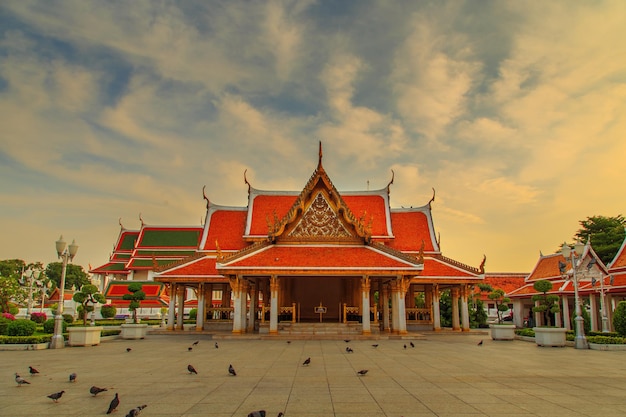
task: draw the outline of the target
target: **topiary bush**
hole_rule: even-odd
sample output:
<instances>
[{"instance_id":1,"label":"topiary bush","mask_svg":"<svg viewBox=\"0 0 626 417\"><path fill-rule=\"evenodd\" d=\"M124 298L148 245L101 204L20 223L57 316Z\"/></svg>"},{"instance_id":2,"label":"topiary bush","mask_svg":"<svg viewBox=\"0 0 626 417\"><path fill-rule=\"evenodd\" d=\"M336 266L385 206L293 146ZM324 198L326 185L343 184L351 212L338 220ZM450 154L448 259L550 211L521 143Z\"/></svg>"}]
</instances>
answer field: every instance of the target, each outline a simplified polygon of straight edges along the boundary
<instances>
[{"instance_id":1,"label":"topiary bush","mask_svg":"<svg viewBox=\"0 0 626 417\"><path fill-rule=\"evenodd\" d=\"M194 308L190 310L189 314L189 318L190 320L194 320L197 319L197 308Z\"/></svg>"},{"instance_id":2,"label":"topiary bush","mask_svg":"<svg viewBox=\"0 0 626 417\"><path fill-rule=\"evenodd\" d=\"M74 322L74 318L73 315L69 314L63 314L63 321L66 323L70 324Z\"/></svg>"},{"instance_id":3,"label":"topiary bush","mask_svg":"<svg viewBox=\"0 0 626 417\"><path fill-rule=\"evenodd\" d=\"M101 308L101 316L104 318L114 318L117 312L117 308L109 304L104 304Z\"/></svg>"},{"instance_id":4,"label":"topiary bush","mask_svg":"<svg viewBox=\"0 0 626 417\"><path fill-rule=\"evenodd\" d=\"M30 320L22 319L18 319L20 320L15 320L11 322L8 326L7 331L7 336L29 336L33 335L37 327L36 323Z\"/></svg>"},{"instance_id":5,"label":"topiary bush","mask_svg":"<svg viewBox=\"0 0 626 417\"><path fill-rule=\"evenodd\" d=\"M44 333L48 333L50 334L54 333L54 324L55 320L53 318L46 320L43 325L43 329ZM67 322L63 321L62 322L62 332L65 333L67 328Z\"/></svg>"},{"instance_id":6,"label":"topiary bush","mask_svg":"<svg viewBox=\"0 0 626 417\"><path fill-rule=\"evenodd\" d=\"M552 326L552 318L555 314L560 312L560 308L558 303L559 297L553 294L547 294L553 288L553 283L547 280L538 280L533 284L533 288L540 293L532 296L532 302L538 302L539 305L532 308L533 312L542 314L546 320L546 326Z\"/></svg>"},{"instance_id":7,"label":"topiary bush","mask_svg":"<svg viewBox=\"0 0 626 417\"><path fill-rule=\"evenodd\" d=\"M621 300L618 304L613 314L613 325L617 333L622 336L626 336L626 302Z\"/></svg>"}]
</instances>

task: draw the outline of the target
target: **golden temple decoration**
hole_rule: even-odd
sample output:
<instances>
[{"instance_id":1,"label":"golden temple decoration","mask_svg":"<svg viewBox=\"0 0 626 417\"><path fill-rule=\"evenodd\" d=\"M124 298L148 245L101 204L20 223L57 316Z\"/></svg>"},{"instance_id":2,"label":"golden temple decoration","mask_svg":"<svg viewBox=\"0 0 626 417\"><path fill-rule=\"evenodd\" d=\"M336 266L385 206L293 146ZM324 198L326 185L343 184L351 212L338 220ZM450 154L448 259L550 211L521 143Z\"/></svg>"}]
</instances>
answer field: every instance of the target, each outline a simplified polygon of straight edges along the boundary
<instances>
[{"instance_id":1,"label":"golden temple decoration","mask_svg":"<svg viewBox=\"0 0 626 417\"><path fill-rule=\"evenodd\" d=\"M303 215L299 222L289 235L291 237L340 237L350 237L352 236L339 219L321 192L318 193L313 202Z\"/></svg>"},{"instance_id":2,"label":"golden temple decoration","mask_svg":"<svg viewBox=\"0 0 626 417\"><path fill-rule=\"evenodd\" d=\"M480 274L484 274L485 272L485 267L486 259L486 255L483 255L483 259L479 267Z\"/></svg>"}]
</instances>

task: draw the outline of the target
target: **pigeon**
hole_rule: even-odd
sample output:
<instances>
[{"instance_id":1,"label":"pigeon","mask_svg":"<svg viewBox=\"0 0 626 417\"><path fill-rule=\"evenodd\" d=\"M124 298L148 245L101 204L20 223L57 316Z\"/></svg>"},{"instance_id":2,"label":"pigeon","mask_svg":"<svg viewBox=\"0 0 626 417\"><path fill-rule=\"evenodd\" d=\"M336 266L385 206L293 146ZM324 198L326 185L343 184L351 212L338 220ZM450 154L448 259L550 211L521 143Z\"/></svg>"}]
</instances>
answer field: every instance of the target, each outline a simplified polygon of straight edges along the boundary
<instances>
[{"instance_id":1,"label":"pigeon","mask_svg":"<svg viewBox=\"0 0 626 417\"><path fill-rule=\"evenodd\" d=\"M236 372L231 363L229 366L229 367L228 371L230 375L235 376L236 376Z\"/></svg>"},{"instance_id":2,"label":"pigeon","mask_svg":"<svg viewBox=\"0 0 626 417\"><path fill-rule=\"evenodd\" d=\"M29 371L31 375L32 376L36 374L39 374L39 371L31 366L29 366Z\"/></svg>"},{"instance_id":3,"label":"pigeon","mask_svg":"<svg viewBox=\"0 0 626 417\"><path fill-rule=\"evenodd\" d=\"M483 340L480 340L477 345L480 346L484 345L483 344Z\"/></svg>"},{"instance_id":4,"label":"pigeon","mask_svg":"<svg viewBox=\"0 0 626 417\"><path fill-rule=\"evenodd\" d=\"M403 347L406 351L407 348L406 343L405 345L404 343Z\"/></svg>"},{"instance_id":5,"label":"pigeon","mask_svg":"<svg viewBox=\"0 0 626 417\"><path fill-rule=\"evenodd\" d=\"M65 391L63 390L49 395L47 397L53 400L55 403L58 402L58 401L64 393Z\"/></svg>"},{"instance_id":6,"label":"pigeon","mask_svg":"<svg viewBox=\"0 0 626 417\"><path fill-rule=\"evenodd\" d=\"M377 344L372 344L372 347L376 348L380 345Z\"/></svg>"},{"instance_id":7,"label":"pigeon","mask_svg":"<svg viewBox=\"0 0 626 417\"><path fill-rule=\"evenodd\" d=\"M260 410L258 411L254 411L250 413L249 413L247 417L266 417L266 411L264 410Z\"/></svg>"},{"instance_id":8,"label":"pigeon","mask_svg":"<svg viewBox=\"0 0 626 417\"><path fill-rule=\"evenodd\" d=\"M108 389L106 388L101 388L96 386L92 386L89 391L94 396L98 396L96 395L102 392L108 391Z\"/></svg>"},{"instance_id":9,"label":"pigeon","mask_svg":"<svg viewBox=\"0 0 626 417\"><path fill-rule=\"evenodd\" d=\"M348 343L352 340L348 339L345 339L344 342L346 343Z\"/></svg>"},{"instance_id":10,"label":"pigeon","mask_svg":"<svg viewBox=\"0 0 626 417\"><path fill-rule=\"evenodd\" d=\"M413 349L415 346L413 342L410 342L410 345Z\"/></svg>"},{"instance_id":11,"label":"pigeon","mask_svg":"<svg viewBox=\"0 0 626 417\"><path fill-rule=\"evenodd\" d=\"M69 376L69 382L75 382L77 378L77 374L75 373L71 373Z\"/></svg>"},{"instance_id":12,"label":"pigeon","mask_svg":"<svg viewBox=\"0 0 626 417\"><path fill-rule=\"evenodd\" d=\"M110 414L114 411L115 411L119 404L120 403L118 393L116 393L114 398L111 401L107 412L106 413L106 414Z\"/></svg>"},{"instance_id":13,"label":"pigeon","mask_svg":"<svg viewBox=\"0 0 626 417\"><path fill-rule=\"evenodd\" d=\"M358 374L358 375L362 376L366 375L368 371L367 369L362 369L364 370L361 370L357 372Z\"/></svg>"},{"instance_id":14,"label":"pigeon","mask_svg":"<svg viewBox=\"0 0 626 417\"><path fill-rule=\"evenodd\" d=\"M196 346L199 344L199 340L196 341L191 345Z\"/></svg>"},{"instance_id":15,"label":"pigeon","mask_svg":"<svg viewBox=\"0 0 626 417\"><path fill-rule=\"evenodd\" d=\"M292 342L289 340L288 339L287 344L290 344Z\"/></svg>"},{"instance_id":16,"label":"pigeon","mask_svg":"<svg viewBox=\"0 0 626 417\"><path fill-rule=\"evenodd\" d=\"M20 376L19 374L15 373L15 381L18 385L18 387L21 387L21 385L26 384L30 384L30 382L29 382Z\"/></svg>"},{"instance_id":17,"label":"pigeon","mask_svg":"<svg viewBox=\"0 0 626 417\"><path fill-rule=\"evenodd\" d=\"M143 409L147 407L147 405L141 405L137 407L130 410L126 416L127 417L137 417Z\"/></svg>"},{"instance_id":18,"label":"pigeon","mask_svg":"<svg viewBox=\"0 0 626 417\"><path fill-rule=\"evenodd\" d=\"M308 366L311 362L311 358L310 357L308 358L304 361L302 365L304 366Z\"/></svg>"},{"instance_id":19,"label":"pigeon","mask_svg":"<svg viewBox=\"0 0 626 417\"><path fill-rule=\"evenodd\" d=\"M218 349L219 347L218 343L216 341L215 346L215 348Z\"/></svg>"},{"instance_id":20,"label":"pigeon","mask_svg":"<svg viewBox=\"0 0 626 417\"><path fill-rule=\"evenodd\" d=\"M188 347L188 351L192 351L193 348L192 347Z\"/></svg>"},{"instance_id":21,"label":"pigeon","mask_svg":"<svg viewBox=\"0 0 626 417\"><path fill-rule=\"evenodd\" d=\"M127 353L128 352L131 352L132 349L130 348L126 348Z\"/></svg>"},{"instance_id":22,"label":"pigeon","mask_svg":"<svg viewBox=\"0 0 626 417\"><path fill-rule=\"evenodd\" d=\"M190 364L187 366L187 370L188 370L190 374L198 374L195 368Z\"/></svg>"},{"instance_id":23,"label":"pigeon","mask_svg":"<svg viewBox=\"0 0 626 417\"><path fill-rule=\"evenodd\" d=\"M349 353L353 353L353 349L349 347L346 347L346 352Z\"/></svg>"}]
</instances>

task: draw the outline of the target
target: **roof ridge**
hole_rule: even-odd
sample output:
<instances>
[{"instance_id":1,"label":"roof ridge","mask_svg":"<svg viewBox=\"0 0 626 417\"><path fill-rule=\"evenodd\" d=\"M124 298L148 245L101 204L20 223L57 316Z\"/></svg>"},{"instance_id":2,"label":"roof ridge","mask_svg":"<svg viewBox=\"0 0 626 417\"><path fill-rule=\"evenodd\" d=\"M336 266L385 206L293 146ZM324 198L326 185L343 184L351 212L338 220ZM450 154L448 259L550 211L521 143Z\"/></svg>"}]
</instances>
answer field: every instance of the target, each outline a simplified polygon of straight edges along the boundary
<instances>
[{"instance_id":1,"label":"roof ridge","mask_svg":"<svg viewBox=\"0 0 626 417\"><path fill-rule=\"evenodd\" d=\"M470 266L459 261L457 261L451 258L449 258L441 254L437 254L432 256L433 258L441 260L470 272L480 275L481 273L480 269Z\"/></svg>"},{"instance_id":2,"label":"roof ridge","mask_svg":"<svg viewBox=\"0 0 626 417\"><path fill-rule=\"evenodd\" d=\"M177 260L171 262L163 265L158 265L154 267L154 272L161 272L192 261L207 256L206 252L196 252L196 253L187 257Z\"/></svg>"},{"instance_id":3,"label":"roof ridge","mask_svg":"<svg viewBox=\"0 0 626 417\"><path fill-rule=\"evenodd\" d=\"M369 243L369 246L386 253L412 263L422 264L423 266L423 255L420 256L416 257L408 253L405 253L389 247L379 242L373 241ZM420 257L421 256L422 258L420 261Z\"/></svg>"}]
</instances>

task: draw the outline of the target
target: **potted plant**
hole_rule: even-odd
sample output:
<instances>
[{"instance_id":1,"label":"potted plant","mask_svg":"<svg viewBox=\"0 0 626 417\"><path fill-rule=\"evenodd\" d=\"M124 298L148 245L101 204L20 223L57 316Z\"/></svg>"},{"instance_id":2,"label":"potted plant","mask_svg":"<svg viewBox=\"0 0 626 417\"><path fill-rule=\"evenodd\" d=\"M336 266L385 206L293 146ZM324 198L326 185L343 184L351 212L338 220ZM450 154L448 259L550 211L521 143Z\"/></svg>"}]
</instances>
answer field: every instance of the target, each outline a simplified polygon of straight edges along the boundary
<instances>
[{"instance_id":1,"label":"potted plant","mask_svg":"<svg viewBox=\"0 0 626 417\"><path fill-rule=\"evenodd\" d=\"M69 346L90 346L99 345L102 327L95 325L95 317L93 316L96 303L105 303L106 299L98 290L97 286L90 284L86 284L81 287L80 291L75 292L72 298L76 302L80 304L78 310L83 322L83 326L74 326L68 328L69 334ZM92 318L90 326L87 326L87 313L92 312Z\"/></svg>"},{"instance_id":2,"label":"potted plant","mask_svg":"<svg viewBox=\"0 0 626 417\"><path fill-rule=\"evenodd\" d=\"M490 324L491 334L492 340L515 340L515 325L512 323L504 323L502 313L509 310L508 303L510 303L510 298L506 297L504 290L500 289L495 289L488 284L480 284L479 287L483 292L488 292L488 298L494 302L496 306L497 318L497 324Z\"/></svg>"},{"instance_id":3,"label":"potted plant","mask_svg":"<svg viewBox=\"0 0 626 417\"><path fill-rule=\"evenodd\" d=\"M137 314L137 309L140 308L141 300L145 299L145 293L142 289L142 284L138 283L130 283L127 288L129 293L123 295L123 300L130 300L129 309L132 314L132 323L121 324L122 331L120 336L124 339L144 339L147 332L147 324L140 324Z\"/></svg>"},{"instance_id":4,"label":"potted plant","mask_svg":"<svg viewBox=\"0 0 626 417\"><path fill-rule=\"evenodd\" d=\"M560 312L558 301L559 301L559 296L547 293L552 289L553 285L549 280L538 280L533 284L533 288L541 294L533 295L532 299L537 305L532 308L533 312L542 314L546 321L546 325L534 327L535 335L535 343L539 346L551 346L560 347L565 346L566 338L566 329L561 327L555 327L551 325L551 317L555 314Z\"/></svg>"}]
</instances>

